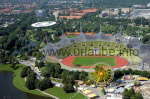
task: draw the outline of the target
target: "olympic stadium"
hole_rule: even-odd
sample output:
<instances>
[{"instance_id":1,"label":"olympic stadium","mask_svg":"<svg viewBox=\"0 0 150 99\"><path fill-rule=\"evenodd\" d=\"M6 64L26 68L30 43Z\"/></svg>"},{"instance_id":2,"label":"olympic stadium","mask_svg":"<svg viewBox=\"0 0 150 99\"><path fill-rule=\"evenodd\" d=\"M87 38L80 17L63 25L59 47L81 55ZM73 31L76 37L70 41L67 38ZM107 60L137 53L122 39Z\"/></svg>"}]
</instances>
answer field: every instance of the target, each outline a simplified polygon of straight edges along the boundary
<instances>
[{"instance_id":1,"label":"olympic stadium","mask_svg":"<svg viewBox=\"0 0 150 99\"><path fill-rule=\"evenodd\" d=\"M49 43L45 46L43 52L44 50L45 55L51 58L56 60L63 66L71 68L88 69L95 64L99 62L103 63L107 63L111 65L113 69L114 68L130 68L130 67L134 68L134 66L138 66L141 68L139 69L144 69L145 67L149 67L150 63L150 59L149 54L150 45L146 44L144 44L140 41L140 37L132 37L125 35L122 31L117 34L110 36L105 35L102 31L102 27L101 25L99 33L94 36L89 36L83 33L81 28L80 31L80 35L75 37L76 38L68 38L65 36L63 36L61 40L59 42L55 43ZM49 50L50 51L56 52L56 54L52 55L49 54ZM113 55L109 55L111 54L106 51L112 51L113 53ZM82 52L82 50L83 50L85 51ZM63 50L63 53L59 53L62 52ZM81 56L81 51L82 53L82 55ZM108 65L104 66L107 67L107 66ZM96 54L99 53L98 55ZM68 51L69 49L69 53Z\"/></svg>"}]
</instances>

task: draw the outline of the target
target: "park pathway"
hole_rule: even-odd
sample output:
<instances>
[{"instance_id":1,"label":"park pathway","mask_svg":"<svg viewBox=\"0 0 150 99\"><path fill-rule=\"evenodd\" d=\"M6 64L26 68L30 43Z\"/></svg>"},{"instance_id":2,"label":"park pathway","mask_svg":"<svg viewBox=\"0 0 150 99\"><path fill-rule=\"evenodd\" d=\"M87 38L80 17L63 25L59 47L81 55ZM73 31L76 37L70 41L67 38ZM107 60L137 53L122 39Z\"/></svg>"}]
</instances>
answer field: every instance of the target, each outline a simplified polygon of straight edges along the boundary
<instances>
[{"instance_id":1,"label":"park pathway","mask_svg":"<svg viewBox=\"0 0 150 99\"><path fill-rule=\"evenodd\" d=\"M57 97L45 92L38 89L35 89L46 95L51 97L55 99L61 99Z\"/></svg>"}]
</instances>

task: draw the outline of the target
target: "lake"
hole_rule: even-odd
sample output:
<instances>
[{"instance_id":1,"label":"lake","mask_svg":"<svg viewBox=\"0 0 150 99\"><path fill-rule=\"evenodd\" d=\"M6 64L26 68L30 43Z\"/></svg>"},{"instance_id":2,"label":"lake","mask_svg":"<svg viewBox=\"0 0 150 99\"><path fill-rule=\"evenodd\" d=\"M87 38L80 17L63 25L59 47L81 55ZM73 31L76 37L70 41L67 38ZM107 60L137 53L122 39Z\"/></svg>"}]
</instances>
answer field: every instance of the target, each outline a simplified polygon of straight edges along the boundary
<instances>
[{"instance_id":1,"label":"lake","mask_svg":"<svg viewBox=\"0 0 150 99\"><path fill-rule=\"evenodd\" d=\"M17 89L13 84L13 72L0 72L0 99L51 99L53 98L44 97L31 94L27 93Z\"/></svg>"}]
</instances>

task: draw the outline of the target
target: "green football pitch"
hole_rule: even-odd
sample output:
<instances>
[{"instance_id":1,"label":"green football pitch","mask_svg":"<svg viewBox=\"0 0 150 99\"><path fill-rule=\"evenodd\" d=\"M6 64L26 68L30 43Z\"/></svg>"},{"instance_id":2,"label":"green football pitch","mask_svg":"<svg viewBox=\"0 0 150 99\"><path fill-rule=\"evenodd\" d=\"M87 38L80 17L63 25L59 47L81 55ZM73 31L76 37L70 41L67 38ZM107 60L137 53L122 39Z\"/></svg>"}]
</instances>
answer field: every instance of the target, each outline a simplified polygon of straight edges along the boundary
<instances>
[{"instance_id":1,"label":"green football pitch","mask_svg":"<svg viewBox=\"0 0 150 99\"><path fill-rule=\"evenodd\" d=\"M103 57L75 57L74 62L73 60L73 65L78 66L78 65L85 66L91 66L99 62L107 63L108 64L112 66L116 66L116 58L114 57L105 57L107 58Z\"/></svg>"}]
</instances>

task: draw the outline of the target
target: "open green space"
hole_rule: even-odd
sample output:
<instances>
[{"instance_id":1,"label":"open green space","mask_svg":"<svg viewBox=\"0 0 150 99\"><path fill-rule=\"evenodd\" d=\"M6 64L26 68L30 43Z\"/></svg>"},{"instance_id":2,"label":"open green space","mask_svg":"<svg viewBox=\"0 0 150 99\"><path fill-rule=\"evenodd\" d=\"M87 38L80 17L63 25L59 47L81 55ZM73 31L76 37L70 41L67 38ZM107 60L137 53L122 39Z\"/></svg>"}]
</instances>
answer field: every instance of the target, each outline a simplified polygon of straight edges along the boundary
<instances>
[{"instance_id":1,"label":"open green space","mask_svg":"<svg viewBox=\"0 0 150 99\"><path fill-rule=\"evenodd\" d=\"M73 93L66 93L62 88L56 87L52 87L54 88L50 88L44 91L46 92L57 97L61 99L87 99L85 96L80 93L75 92Z\"/></svg>"},{"instance_id":2,"label":"open green space","mask_svg":"<svg viewBox=\"0 0 150 99\"><path fill-rule=\"evenodd\" d=\"M55 33L56 31L49 28L47 29L42 29L42 31L45 31L49 33Z\"/></svg>"},{"instance_id":3,"label":"open green space","mask_svg":"<svg viewBox=\"0 0 150 99\"><path fill-rule=\"evenodd\" d=\"M102 62L106 63L112 66L116 66L116 58L114 57L102 58L104 57L100 58L102 57L75 57L74 61L73 62L73 63L76 67L77 65L86 66L91 66L95 64L95 63Z\"/></svg>"},{"instance_id":4,"label":"open green space","mask_svg":"<svg viewBox=\"0 0 150 99\"><path fill-rule=\"evenodd\" d=\"M23 65L21 65L21 67L15 70L14 70L9 66L11 65L0 65L0 71L9 71L14 73L14 77L13 82L14 86L18 88L18 89L23 91L29 93L41 96L46 96L46 95L41 93L40 91L36 90L28 90L25 86L25 82L24 78L21 78L20 75L21 71L23 67Z\"/></svg>"},{"instance_id":5,"label":"open green space","mask_svg":"<svg viewBox=\"0 0 150 99\"><path fill-rule=\"evenodd\" d=\"M127 58L131 58L132 55L133 57L133 51L131 51L132 49L127 48L125 45L119 44L113 42L99 41L90 41L86 42L83 42L72 44L67 47L62 48L58 54L57 56L61 57L62 58L66 57L70 55L69 53L71 53L71 55L78 56L88 56L94 54L94 51L98 50L97 51L96 53L99 55L117 56L119 55L120 57L120 52L121 54L122 52L121 57Z\"/></svg>"},{"instance_id":6,"label":"open green space","mask_svg":"<svg viewBox=\"0 0 150 99\"><path fill-rule=\"evenodd\" d=\"M20 77L20 75L21 71L24 66L25 65L21 65L18 69L14 70L9 66L11 65L0 65L0 71L9 71L14 73L14 78L13 82L14 86L18 88L18 89L23 91L29 93L41 96L46 96L46 95L41 93L40 91L36 90L28 90L25 86L25 79ZM44 91L50 94L60 98L61 99L70 99L71 96L72 98L73 99L86 99L86 97L80 93L75 92L73 93L67 93L62 89L64 88L55 87L51 88L50 88ZM55 81L57 80L53 79L51 80ZM45 68L43 67L42 69L44 70Z\"/></svg>"},{"instance_id":7,"label":"open green space","mask_svg":"<svg viewBox=\"0 0 150 99\"><path fill-rule=\"evenodd\" d=\"M77 36L66 36L69 38L75 38Z\"/></svg>"}]
</instances>

